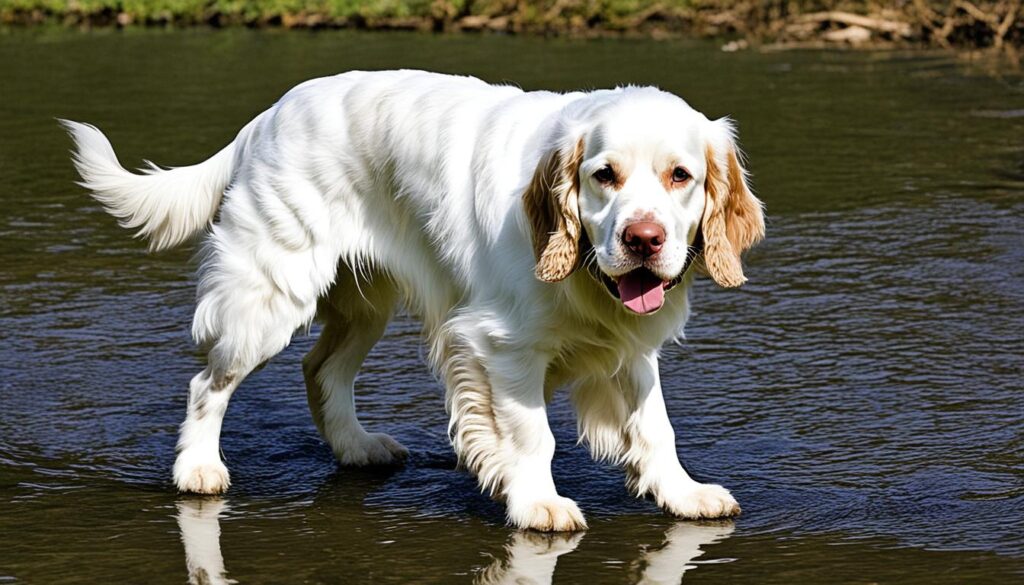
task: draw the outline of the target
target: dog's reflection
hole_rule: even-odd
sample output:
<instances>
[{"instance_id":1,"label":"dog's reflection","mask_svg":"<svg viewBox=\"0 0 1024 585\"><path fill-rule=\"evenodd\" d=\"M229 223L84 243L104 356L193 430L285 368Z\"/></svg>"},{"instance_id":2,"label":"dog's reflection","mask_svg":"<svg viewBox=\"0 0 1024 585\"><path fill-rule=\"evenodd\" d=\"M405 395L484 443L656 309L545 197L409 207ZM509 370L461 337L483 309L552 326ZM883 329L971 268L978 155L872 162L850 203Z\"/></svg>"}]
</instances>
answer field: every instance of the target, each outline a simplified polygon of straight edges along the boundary
<instances>
[{"instance_id":1,"label":"dog's reflection","mask_svg":"<svg viewBox=\"0 0 1024 585\"><path fill-rule=\"evenodd\" d=\"M505 547L506 558L496 560L477 576L476 583L481 585L551 584L558 557L575 550L583 537L582 533L571 535L553 535L525 532L516 532ZM686 571L695 567L691 562L705 552L700 548L727 538L735 528L732 523L724 523L705 525L679 522L666 531L662 545L650 550L645 550L633 564L637 575L636 582L646 585L678 584Z\"/></svg>"},{"instance_id":2,"label":"dog's reflection","mask_svg":"<svg viewBox=\"0 0 1024 585\"><path fill-rule=\"evenodd\" d=\"M226 502L219 498L198 498L178 501L177 506L177 520L184 547L190 585L224 585L238 583L227 577L220 542L220 516L226 509Z\"/></svg>"},{"instance_id":3,"label":"dog's reflection","mask_svg":"<svg viewBox=\"0 0 1024 585\"><path fill-rule=\"evenodd\" d=\"M644 585L679 584L685 572L696 567L691 562L706 552L701 548L725 539L733 532L734 526L731 522L711 524L696 524L679 522L666 531L663 544L656 549L644 551L641 557L635 564L641 574L637 582Z\"/></svg>"},{"instance_id":4,"label":"dog's reflection","mask_svg":"<svg viewBox=\"0 0 1024 585\"><path fill-rule=\"evenodd\" d=\"M513 533L505 547L505 558L498 558L476 576L475 583L482 585L515 584L551 584L559 556L575 551L585 534L547 534L518 531ZM181 499L177 504L177 520L185 552L189 581L192 585L224 585L238 583L227 576L220 541L220 517L227 509L226 501L219 498ZM631 564L633 581L647 585L678 584L685 572L696 567L691 561L704 554L703 547L727 538L735 528L731 523L703 524L679 522L668 529L660 546L642 550L640 556Z\"/></svg>"},{"instance_id":5,"label":"dog's reflection","mask_svg":"<svg viewBox=\"0 0 1024 585\"><path fill-rule=\"evenodd\" d=\"M515 532L505 547L506 559L497 559L479 574L475 582L480 585L496 585L501 584L518 585L551 583L558 557L575 550L583 536L583 533L565 534L547 534L531 532Z\"/></svg>"}]
</instances>

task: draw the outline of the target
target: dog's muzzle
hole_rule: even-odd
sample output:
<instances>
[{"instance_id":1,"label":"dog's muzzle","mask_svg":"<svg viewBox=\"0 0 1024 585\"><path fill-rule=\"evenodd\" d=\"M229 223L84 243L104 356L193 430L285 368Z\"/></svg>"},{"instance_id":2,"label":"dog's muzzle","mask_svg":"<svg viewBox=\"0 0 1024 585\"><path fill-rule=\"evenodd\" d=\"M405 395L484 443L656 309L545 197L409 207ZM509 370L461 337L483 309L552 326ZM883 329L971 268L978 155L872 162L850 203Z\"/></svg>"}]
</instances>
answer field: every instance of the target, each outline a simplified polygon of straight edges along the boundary
<instances>
[{"instance_id":1,"label":"dog's muzzle","mask_svg":"<svg viewBox=\"0 0 1024 585\"><path fill-rule=\"evenodd\" d=\"M652 314L663 306L666 293L676 286L680 284L696 258L703 250L702 230L698 229L693 242L687 249L687 256L682 268L676 277L670 280L664 280L645 267L641 267L615 278L605 274L596 264L591 264L591 272L605 287L614 298L619 299L627 310L640 315Z\"/></svg>"}]
</instances>

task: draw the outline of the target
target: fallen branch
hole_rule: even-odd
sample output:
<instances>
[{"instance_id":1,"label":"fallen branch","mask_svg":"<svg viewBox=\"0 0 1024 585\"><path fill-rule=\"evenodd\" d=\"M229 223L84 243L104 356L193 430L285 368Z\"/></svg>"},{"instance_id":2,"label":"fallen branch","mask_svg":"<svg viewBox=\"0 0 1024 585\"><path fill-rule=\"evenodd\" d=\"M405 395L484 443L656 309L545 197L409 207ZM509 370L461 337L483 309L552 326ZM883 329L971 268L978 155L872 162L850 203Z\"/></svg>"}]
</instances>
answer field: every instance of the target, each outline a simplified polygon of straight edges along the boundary
<instances>
[{"instance_id":1,"label":"fallen branch","mask_svg":"<svg viewBox=\"0 0 1024 585\"><path fill-rule=\"evenodd\" d=\"M904 37L910 37L912 33L911 26L906 22L876 18L840 11L828 11L807 14L799 17L799 22L810 23L818 23L833 22L850 26L856 26L871 30L888 33Z\"/></svg>"},{"instance_id":2,"label":"fallen branch","mask_svg":"<svg viewBox=\"0 0 1024 585\"><path fill-rule=\"evenodd\" d=\"M993 46L997 49L1002 48L1007 33L1014 23L1021 8L1021 0L1015 0L1007 12L995 32Z\"/></svg>"},{"instance_id":3,"label":"fallen branch","mask_svg":"<svg viewBox=\"0 0 1024 585\"><path fill-rule=\"evenodd\" d=\"M966 0L958 0L953 4L957 7L961 9L976 20L987 23L995 29L998 25L999 21L998 17L992 14L983 11L972 3Z\"/></svg>"}]
</instances>

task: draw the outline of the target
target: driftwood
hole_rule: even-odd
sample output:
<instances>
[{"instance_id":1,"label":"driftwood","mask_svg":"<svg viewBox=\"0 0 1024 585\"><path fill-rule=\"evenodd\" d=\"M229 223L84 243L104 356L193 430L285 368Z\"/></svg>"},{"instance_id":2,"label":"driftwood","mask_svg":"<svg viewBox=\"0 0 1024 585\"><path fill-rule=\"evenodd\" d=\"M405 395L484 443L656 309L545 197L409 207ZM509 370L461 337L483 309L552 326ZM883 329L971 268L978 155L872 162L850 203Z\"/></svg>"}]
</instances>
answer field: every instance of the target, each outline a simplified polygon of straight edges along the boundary
<instances>
[{"instance_id":1,"label":"driftwood","mask_svg":"<svg viewBox=\"0 0 1024 585\"><path fill-rule=\"evenodd\" d=\"M950 48L954 45L1002 49L1006 46L1020 46L1024 40L1024 29L1021 22L1022 0L1004 0L997 2L976 3L968 0L955 0L943 4L941 13L935 9L938 3L921 0L913 0L913 4L905 5L901 10L891 9L877 13L861 14L836 10L797 14L789 18L779 41L785 42L821 40L861 45L871 40L886 40L890 42L925 43Z\"/></svg>"},{"instance_id":2,"label":"driftwood","mask_svg":"<svg viewBox=\"0 0 1024 585\"><path fill-rule=\"evenodd\" d=\"M1007 33L1021 15L1021 10L1022 4L1021 0L1017 0L1011 3L1011 7L1006 13L996 29L996 35L994 41L994 47L998 49L1003 47Z\"/></svg>"},{"instance_id":3,"label":"driftwood","mask_svg":"<svg viewBox=\"0 0 1024 585\"><path fill-rule=\"evenodd\" d=\"M949 4L946 14L941 14L932 9L925 0L915 0L913 5L921 26L929 32L929 40L944 47L950 47L954 44L950 39L958 29L972 31L979 23L991 32L991 46L998 49L1003 47L1009 34L1016 26L1019 30L1022 4L1021 0L1001 1L994 4L989 2L984 10L977 5L966 0L956 0ZM1017 44L1021 43L1021 31L1018 30ZM972 39L977 45L979 39Z\"/></svg>"},{"instance_id":4,"label":"driftwood","mask_svg":"<svg viewBox=\"0 0 1024 585\"><path fill-rule=\"evenodd\" d=\"M829 23L836 23L868 30L888 33L904 38L910 37L912 33L912 28L910 24L905 22L861 15L839 11L828 11L805 14L798 17L798 22L822 24Z\"/></svg>"},{"instance_id":5,"label":"driftwood","mask_svg":"<svg viewBox=\"0 0 1024 585\"><path fill-rule=\"evenodd\" d=\"M828 31L822 34L822 38L827 41L834 42L842 42L857 45L867 42L871 39L872 32L866 28L857 25L853 25L842 29Z\"/></svg>"}]
</instances>

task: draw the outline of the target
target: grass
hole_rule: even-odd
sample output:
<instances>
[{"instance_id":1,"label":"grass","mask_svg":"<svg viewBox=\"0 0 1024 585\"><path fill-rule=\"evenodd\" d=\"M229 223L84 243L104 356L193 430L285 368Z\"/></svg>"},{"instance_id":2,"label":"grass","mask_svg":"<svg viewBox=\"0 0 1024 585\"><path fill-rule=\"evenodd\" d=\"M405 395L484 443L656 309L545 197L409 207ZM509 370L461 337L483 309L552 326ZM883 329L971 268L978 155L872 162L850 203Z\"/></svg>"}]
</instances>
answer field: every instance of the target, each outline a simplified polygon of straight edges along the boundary
<instances>
[{"instance_id":1,"label":"grass","mask_svg":"<svg viewBox=\"0 0 1024 585\"><path fill-rule=\"evenodd\" d=\"M271 23L284 20L288 16L318 16L321 23L368 22L387 19L419 19L444 22L468 16L491 17L514 17L518 21L535 25L558 20L600 21L625 24L632 15L656 5L672 11L691 6L691 1L615 0L571 1L560 0L535 2L484 0L252 0L75 0L67 2L56 0L0 0L0 18L12 22L23 16L35 13L37 17L82 17L123 14L130 15L135 22L169 22L186 24L205 23L215 16L243 24Z\"/></svg>"},{"instance_id":2,"label":"grass","mask_svg":"<svg viewBox=\"0 0 1024 585\"><path fill-rule=\"evenodd\" d=\"M131 0L0 0L0 24L25 25L49 22L94 26L164 25L263 26L304 27L397 28L441 31L462 30L489 30L498 32L570 35L633 34L661 36L733 37L749 42L880 44L884 43L976 47L1019 47L1024 43L1023 0L539 0Z\"/></svg>"}]
</instances>

